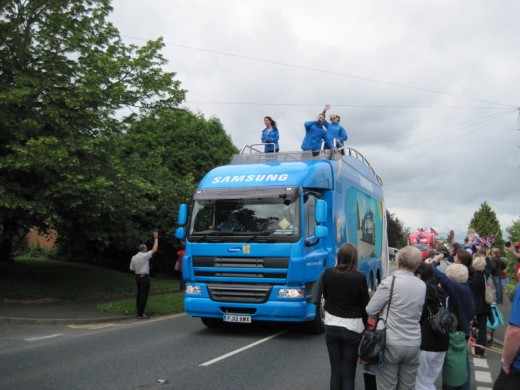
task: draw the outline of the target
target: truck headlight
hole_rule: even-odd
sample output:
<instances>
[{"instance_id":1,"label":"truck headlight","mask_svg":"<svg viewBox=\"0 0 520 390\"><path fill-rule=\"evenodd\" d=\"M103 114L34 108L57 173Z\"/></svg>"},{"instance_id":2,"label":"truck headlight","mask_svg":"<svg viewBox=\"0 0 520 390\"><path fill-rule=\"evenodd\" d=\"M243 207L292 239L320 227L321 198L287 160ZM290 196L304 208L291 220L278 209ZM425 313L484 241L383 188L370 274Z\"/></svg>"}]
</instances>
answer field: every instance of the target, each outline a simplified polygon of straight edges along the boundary
<instances>
[{"instance_id":1,"label":"truck headlight","mask_svg":"<svg viewBox=\"0 0 520 390\"><path fill-rule=\"evenodd\" d=\"M280 289L278 292L278 297L281 298L303 298L304 296L304 289L291 288L287 288L285 289Z\"/></svg>"},{"instance_id":2,"label":"truck headlight","mask_svg":"<svg viewBox=\"0 0 520 390\"><path fill-rule=\"evenodd\" d=\"M185 292L189 294L201 294L201 290L200 286L196 285L195 286L191 285L187 285L189 286L186 286L186 290Z\"/></svg>"}]
</instances>

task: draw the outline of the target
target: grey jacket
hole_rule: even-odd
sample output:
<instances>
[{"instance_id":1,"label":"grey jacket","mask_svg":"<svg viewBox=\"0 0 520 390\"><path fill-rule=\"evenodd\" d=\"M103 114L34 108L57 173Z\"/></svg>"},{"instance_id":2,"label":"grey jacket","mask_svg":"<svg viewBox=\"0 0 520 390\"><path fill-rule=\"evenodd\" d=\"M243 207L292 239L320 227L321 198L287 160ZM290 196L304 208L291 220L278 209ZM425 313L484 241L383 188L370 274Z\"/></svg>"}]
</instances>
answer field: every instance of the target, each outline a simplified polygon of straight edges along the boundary
<instances>
[{"instance_id":1,"label":"grey jacket","mask_svg":"<svg viewBox=\"0 0 520 390\"><path fill-rule=\"evenodd\" d=\"M420 320L425 299L426 289L425 283L415 276L411 271L403 270L397 270L391 276L396 276L390 310L388 314L386 337L386 342L388 345L409 346L420 346L421 342L421 335ZM366 308L368 315L375 317L380 313L388 302L392 278L393 277L389 276L381 282ZM386 318L386 307L382 317Z\"/></svg>"}]
</instances>

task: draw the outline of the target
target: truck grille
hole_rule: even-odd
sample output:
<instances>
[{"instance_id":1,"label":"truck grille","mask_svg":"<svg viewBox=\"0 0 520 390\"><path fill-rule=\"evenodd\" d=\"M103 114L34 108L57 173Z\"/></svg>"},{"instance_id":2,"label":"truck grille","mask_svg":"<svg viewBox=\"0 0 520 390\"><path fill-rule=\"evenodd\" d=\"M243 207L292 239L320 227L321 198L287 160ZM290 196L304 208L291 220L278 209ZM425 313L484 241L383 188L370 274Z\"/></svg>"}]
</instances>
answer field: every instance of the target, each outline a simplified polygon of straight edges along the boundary
<instances>
[{"instance_id":1,"label":"truck grille","mask_svg":"<svg viewBox=\"0 0 520 390\"><path fill-rule=\"evenodd\" d=\"M286 279L289 263L289 258L267 257L209 257L195 256L193 259L194 272L196 277L207 277L244 278L267 278ZM279 269L279 272L273 271Z\"/></svg>"},{"instance_id":2,"label":"truck grille","mask_svg":"<svg viewBox=\"0 0 520 390\"><path fill-rule=\"evenodd\" d=\"M207 286L211 299L215 301L222 302L251 303L263 303L267 301L272 287L271 285L263 285L249 284L245 285L241 284L219 284L209 283Z\"/></svg>"}]
</instances>

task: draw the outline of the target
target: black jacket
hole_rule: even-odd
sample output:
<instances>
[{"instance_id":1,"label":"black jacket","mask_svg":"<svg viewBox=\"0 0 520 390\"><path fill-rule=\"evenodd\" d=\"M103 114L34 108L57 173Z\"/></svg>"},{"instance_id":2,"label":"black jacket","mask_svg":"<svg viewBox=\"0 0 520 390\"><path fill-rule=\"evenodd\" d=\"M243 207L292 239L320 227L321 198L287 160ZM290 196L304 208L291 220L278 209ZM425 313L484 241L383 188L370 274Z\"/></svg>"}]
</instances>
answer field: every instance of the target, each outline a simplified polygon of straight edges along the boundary
<instances>
[{"instance_id":1,"label":"black jacket","mask_svg":"<svg viewBox=\"0 0 520 390\"><path fill-rule=\"evenodd\" d=\"M482 271L476 271L473 275L473 279L472 290L474 298L475 306L476 310L475 314L480 315L485 313L490 314L490 304L486 303L485 296L485 288L486 290L484 272Z\"/></svg>"},{"instance_id":2,"label":"black jacket","mask_svg":"<svg viewBox=\"0 0 520 390\"><path fill-rule=\"evenodd\" d=\"M421 331L421 350L435 352L440 352L447 351L449 346L449 334L438 336L434 334L429 324L428 317L429 314L428 307L434 315L438 310L440 301L445 307L446 303L446 295L442 289L438 286L436 281L434 280L426 283L426 296L420 321Z\"/></svg>"},{"instance_id":3,"label":"black jacket","mask_svg":"<svg viewBox=\"0 0 520 390\"><path fill-rule=\"evenodd\" d=\"M325 310L329 313L335 316L345 318L362 318L366 326L368 316L365 309L369 300L368 287L365 275L361 272L355 271L349 273L339 270L335 267L331 267L324 271L323 280L323 296L325 299Z\"/></svg>"}]
</instances>

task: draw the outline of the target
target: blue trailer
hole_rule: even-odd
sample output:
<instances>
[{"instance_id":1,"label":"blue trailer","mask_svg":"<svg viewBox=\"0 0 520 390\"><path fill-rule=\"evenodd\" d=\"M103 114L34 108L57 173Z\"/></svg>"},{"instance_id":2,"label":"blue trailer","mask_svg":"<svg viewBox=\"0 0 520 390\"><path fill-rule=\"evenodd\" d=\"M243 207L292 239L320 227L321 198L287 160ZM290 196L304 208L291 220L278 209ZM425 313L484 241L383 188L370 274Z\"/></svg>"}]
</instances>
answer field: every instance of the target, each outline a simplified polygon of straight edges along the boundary
<instances>
[{"instance_id":1,"label":"blue trailer","mask_svg":"<svg viewBox=\"0 0 520 390\"><path fill-rule=\"evenodd\" d=\"M199 317L207 327L218 327L227 322L249 323L259 321L305 322L310 329L318 333L324 331L321 300L315 299L319 276L325 268L334 266L337 252L342 243L350 242L357 247L359 255L359 269L366 275L369 287L373 291L386 275L388 264L388 252L382 182L365 158L354 149L345 147L342 154L328 150L275 153L262 153L263 145L246 145L239 154L234 155L230 164L218 167L206 174L194 194L190 213L186 204L180 206L176 237L185 240L186 253L183 259L183 277L186 281L185 310L188 315Z\"/></svg>"}]
</instances>

